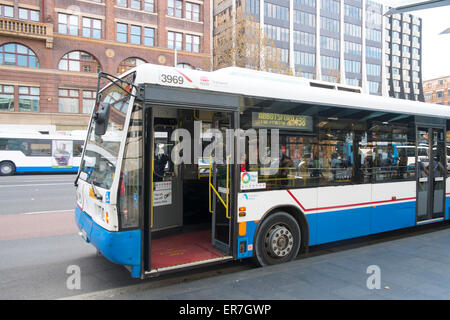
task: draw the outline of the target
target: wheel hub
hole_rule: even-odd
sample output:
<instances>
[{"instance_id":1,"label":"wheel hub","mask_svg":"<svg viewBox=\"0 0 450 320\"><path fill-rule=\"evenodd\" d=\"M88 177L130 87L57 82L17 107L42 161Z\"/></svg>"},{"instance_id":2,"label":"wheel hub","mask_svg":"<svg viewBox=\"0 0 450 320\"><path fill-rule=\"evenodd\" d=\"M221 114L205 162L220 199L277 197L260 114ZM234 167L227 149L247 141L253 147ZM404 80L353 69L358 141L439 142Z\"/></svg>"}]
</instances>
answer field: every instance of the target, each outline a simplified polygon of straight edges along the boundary
<instances>
[{"instance_id":1,"label":"wheel hub","mask_svg":"<svg viewBox=\"0 0 450 320\"><path fill-rule=\"evenodd\" d=\"M282 258L290 254L293 248L294 240L292 233L285 226L281 225L277 225L270 229L266 236L266 248L269 255L276 258Z\"/></svg>"},{"instance_id":2,"label":"wheel hub","mask_svg":"<svg viewBox=\"0 0 450 320\"><path fill-rule=\"evenodd\" d=\"M9 174L13 171L12 170L11 166L7 165L2 165L0 168L2 174Z\"/></svg>"}]
</instances>

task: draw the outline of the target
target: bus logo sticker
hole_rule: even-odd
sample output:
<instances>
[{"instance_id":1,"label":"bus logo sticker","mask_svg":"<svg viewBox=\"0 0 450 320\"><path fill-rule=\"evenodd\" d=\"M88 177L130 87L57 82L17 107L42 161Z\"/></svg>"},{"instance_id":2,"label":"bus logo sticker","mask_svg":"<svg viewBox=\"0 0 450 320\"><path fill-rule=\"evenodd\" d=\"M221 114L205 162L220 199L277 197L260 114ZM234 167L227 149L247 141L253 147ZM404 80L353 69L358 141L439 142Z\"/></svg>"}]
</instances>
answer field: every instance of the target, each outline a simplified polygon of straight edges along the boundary
<instances>
[{"instance_id":1,"label":"bus logo sticker","mask_svg":"<svg viewBox=\"0 0 450 320\"><path fill-rule=\"evenodd\" d=\"M258 172L242 172L241 175L241 181L240 186L241 184L241 190L265 189L266 187L266 183L258 183Z\"/></svg>"},{"instance_id":2,"label":"bus logo sticker","mask_svg":"<svg viewBox=\"0 0 450 320\"><path fill-rule=\"evenodd\" d=\"M256 200L257 196L256 194L251 194L243 193L242 195L242 199L247 201L251 201Z\"/></svg>"},{"instance_id":3,"label":"bus logo sticker","mask_svg":"<svg viewBox=\"0 0 450 320\"><path fill-rule=\"evenodd\" d=\"M110 202L110 191L107 191L105 195L105 203L109 204Z\"/></svg>"}]
</instances>

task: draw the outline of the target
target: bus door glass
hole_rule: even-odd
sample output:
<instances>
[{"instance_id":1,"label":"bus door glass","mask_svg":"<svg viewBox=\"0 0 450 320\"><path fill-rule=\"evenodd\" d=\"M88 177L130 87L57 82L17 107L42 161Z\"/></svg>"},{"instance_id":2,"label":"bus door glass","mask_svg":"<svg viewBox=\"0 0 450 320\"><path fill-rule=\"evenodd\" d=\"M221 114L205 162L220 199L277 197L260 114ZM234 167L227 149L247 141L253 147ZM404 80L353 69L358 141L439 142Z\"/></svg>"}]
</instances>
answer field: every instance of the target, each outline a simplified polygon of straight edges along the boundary
<instances>
[{"instance_id":1,"label":"bus door glass","mask_svg":"<svg viewBox=\"0 0 450 320\"><path fill-rule=\"evenodd\" d=\"M445 186L446 168L445 140L444 135L444 130L440 129L427 128L419 127L417 131L417 162L418 166L417 187L417 222L433 219L442 218L444 214Z\"/></svg>"},{"instance_id":2,"label":"bus door glass","mask_svg":"<svg viewBox=\"0 0 450 320\"><path fill-rule=\"evenodd\" d=\"M212 220L212 241L214 246L220 249L224 252L229 252L230 248L231 231L232 201L232 195L235 190L233 188L234 166L234 162L231 156L231 148L226 146L233 142L227 140L226 130L234 128L233 123L233 115L230 113L217 113L213 120L212 129L219 133L221 138L215 141L217 142L214 155L211 162L210 185L209 189L210 203L210 211L213 215Z\"/></svg>"}]
</instances>

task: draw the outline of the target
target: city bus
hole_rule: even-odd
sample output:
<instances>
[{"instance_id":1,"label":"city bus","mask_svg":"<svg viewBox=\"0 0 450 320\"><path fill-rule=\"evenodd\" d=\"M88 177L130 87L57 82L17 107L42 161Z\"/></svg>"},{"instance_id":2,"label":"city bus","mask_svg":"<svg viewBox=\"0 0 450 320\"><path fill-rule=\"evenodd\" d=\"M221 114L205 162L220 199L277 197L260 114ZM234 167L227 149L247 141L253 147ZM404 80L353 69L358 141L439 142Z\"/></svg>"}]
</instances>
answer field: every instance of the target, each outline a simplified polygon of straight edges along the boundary
<instances>
[{"instance_id":1,"label":"city bus","mask_svg":"<svg viewBox=\"0 0 450 320\"><path fill-rule=\"evenodd\" d=\"M144 278L164 273L229 261L251 258L261 266L285 263L305 254L311 246L448 220L450 207L447 174L446 145L450 130L450 110L437 105L365 94L342 85L233 67L208 72L147 64L143 64L118 77L99 73L96 103L91 118L80 167L75 183L77 200L75 218L83 239L97 248L98 252L111 261L126 266L133 277ZM414 162L410 159L414 149Z\"/></svg>"},{"instance_id":2,"label":"city bus","mask_svg":"<svg viewBox=\"0 0 450 320\"><path fill-rule=\"evenodd\" d=\"M0 176L12 175L16 173L39 173L68 172L77 173L78 171L83 147L85 139L85 135L42 134L38 132L20 133L14 133L0 132Z\"/></svg>"}]
</instances>

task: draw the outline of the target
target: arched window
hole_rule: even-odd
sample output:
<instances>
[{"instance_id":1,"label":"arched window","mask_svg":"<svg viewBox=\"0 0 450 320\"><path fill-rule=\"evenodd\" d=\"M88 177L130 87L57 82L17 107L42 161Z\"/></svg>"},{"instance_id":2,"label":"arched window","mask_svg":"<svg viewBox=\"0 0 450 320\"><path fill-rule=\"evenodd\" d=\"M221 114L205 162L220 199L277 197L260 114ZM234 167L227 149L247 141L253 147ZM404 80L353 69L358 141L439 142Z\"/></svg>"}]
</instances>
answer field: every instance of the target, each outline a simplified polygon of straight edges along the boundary
<instances>
[{"instance_id":1,"label":"arched window","mask_svg":"<svg viewBox=\"0 0 450 320\"><path fill-rule=\"evenodd\" d=\"M98 61L91 54L81 51L72 51L63 56L59 62L58 67L59 70L68 71L80 72L97 73L101 71L101 67Z\"/></svg>"},{"instance_id":2,"label":"arched window","mask_svg":"<svg viewBox=\"0 0 450 320\"><path fill-rule=\"evenodd\" d=\"M33 51L27 47L21 44L15 43L8 43L0 46L0 65L17 66L33 68L39 68L39 63L38 59Z\"/></svg>"},{"instance_id":3,"label":"arched window","mask_svg":"<svg viewBox=\"0 0 450 320\"><path fill-rule=\"evenodd\" d=\"M141 64L146 63L145 61L139 58L133 57L132 57L124 60L120 63L118 68L117 71L118 74L121 74Z\"/></svg>"},{"instance_id":4,"label":"arched window","mask_svg":"<svg viewBox=\"0 0 450 320\"><path fill-rule=\"evenodd\" d=\"M191 69L191 70L195 69L194 67L189 64L185 63L181 63L177 64L177 67L180 68Z\"/></svg>"}]
</instances>

